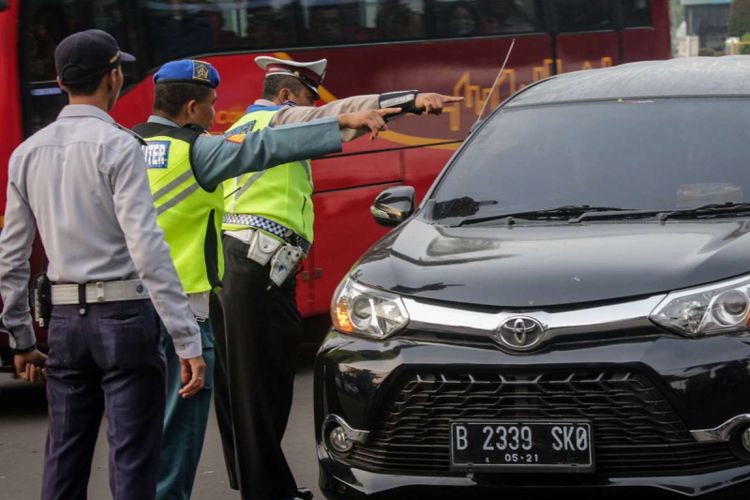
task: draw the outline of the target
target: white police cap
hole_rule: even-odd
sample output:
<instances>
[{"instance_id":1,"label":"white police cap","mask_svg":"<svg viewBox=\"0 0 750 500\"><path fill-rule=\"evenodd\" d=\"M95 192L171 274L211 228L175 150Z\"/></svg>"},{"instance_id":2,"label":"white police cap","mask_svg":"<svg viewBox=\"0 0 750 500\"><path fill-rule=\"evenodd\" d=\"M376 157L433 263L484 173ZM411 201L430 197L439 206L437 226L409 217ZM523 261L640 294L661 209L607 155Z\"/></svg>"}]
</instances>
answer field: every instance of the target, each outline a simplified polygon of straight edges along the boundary
<instances>
[{"instance_id":1,"label":"white police cap","mask_svg":"<svg viewBox=\"0 0 750 500\"><path fill-rule=\"evenodd\" d=\"M315 98L318 98L318 87L322 82L326 73L327 59L323 59L309 62L301 62L297 61L280 59L268 56L259 56L254 59L257 65L266 72L266 77L273 75L284 74L295 77L308 87L313 93Z\"/></svg>"}]
</instances>

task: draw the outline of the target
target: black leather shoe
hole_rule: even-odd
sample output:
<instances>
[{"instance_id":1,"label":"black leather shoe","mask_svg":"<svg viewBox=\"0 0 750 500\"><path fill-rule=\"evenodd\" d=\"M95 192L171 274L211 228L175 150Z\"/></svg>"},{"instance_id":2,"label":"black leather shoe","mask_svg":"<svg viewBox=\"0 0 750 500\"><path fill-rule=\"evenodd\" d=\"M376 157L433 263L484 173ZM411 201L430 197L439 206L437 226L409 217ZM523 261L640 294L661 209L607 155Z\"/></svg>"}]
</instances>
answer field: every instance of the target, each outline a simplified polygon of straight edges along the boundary
<instances>
[{"instance_id":1,"label":"black leather shoe","mask_svg":"<svg viewBox=\"0 0 750 500\"><path fill-rule=\"evenodd\" d=\"M312 492L309 488L301 487L302 488L298 488L296 498L300 500L312 500L314 496Z\"/></svg>"}]
</instances>

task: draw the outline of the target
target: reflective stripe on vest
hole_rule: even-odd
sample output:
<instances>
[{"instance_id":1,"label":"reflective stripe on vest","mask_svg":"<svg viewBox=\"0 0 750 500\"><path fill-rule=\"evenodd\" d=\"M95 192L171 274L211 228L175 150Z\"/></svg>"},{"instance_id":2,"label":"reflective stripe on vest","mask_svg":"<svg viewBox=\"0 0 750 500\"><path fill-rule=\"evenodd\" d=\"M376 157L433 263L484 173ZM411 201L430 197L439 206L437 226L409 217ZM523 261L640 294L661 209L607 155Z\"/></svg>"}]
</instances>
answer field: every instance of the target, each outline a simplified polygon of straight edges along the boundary
<instances>
[{"instance_id":1,"label":"reflective stripe on vest","mask_svg":"<svg viewBox=\"0 0 750 500\"><path fill-rule=\"evenodd\" d=\"M162 229L180 280L186 293L200 293L212 290L219 285L223 272L223 253L221 247L220 227L223 216L223 190L221 186L210 193L201 187L194 175L190 159L190 147L197 134L191 139L184 129L164 126L156 133L156 127L135 128L149 144L144 147L148 177L157 214L157 222ZM154 135L148 136L149 131Z\"/></svg>"},{"instance_id":2,"label":"reflective stripe on vest","mask_svg":"<svg viewBox=\"0 0 750 500\"><path fill-rule=\"evenodd\" d=\"M251 215L263 217L290 229L309 242L313 241L313 230L314 216L312 202L313 185L309 160L283 164L266 170L250 173L224 182L224 190L227 196L225 200L225 211L230 214ZM240 133L252 123L252 131L260 130L269 126L274 115L280 107L267 107L253 106L250 111L228 129L227 134ZM247 227L239 224L223 223L222 230L235 230Z\"/></svg>"}]
</instances>

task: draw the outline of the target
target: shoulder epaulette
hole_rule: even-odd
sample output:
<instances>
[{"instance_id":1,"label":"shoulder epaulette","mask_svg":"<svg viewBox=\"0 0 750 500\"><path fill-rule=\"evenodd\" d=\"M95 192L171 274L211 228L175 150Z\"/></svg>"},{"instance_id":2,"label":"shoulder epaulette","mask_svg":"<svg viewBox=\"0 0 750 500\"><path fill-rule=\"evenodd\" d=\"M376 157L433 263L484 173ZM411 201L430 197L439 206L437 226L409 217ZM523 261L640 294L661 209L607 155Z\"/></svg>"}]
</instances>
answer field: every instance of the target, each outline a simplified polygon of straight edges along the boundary
<instances>
[{"instance_id":1,"label":"shoulder epaulette","mask_svg":"<svg viewBox=\"0 0 750 500\"><path fill-rule=\"evenodd\" d=\"M144 146L147 145L146 141L139 135L133 131L117 123L114 123L114 126L123 131L127 133L136 139L139 143L140 144Z\"/></svg>"}]
</instances>

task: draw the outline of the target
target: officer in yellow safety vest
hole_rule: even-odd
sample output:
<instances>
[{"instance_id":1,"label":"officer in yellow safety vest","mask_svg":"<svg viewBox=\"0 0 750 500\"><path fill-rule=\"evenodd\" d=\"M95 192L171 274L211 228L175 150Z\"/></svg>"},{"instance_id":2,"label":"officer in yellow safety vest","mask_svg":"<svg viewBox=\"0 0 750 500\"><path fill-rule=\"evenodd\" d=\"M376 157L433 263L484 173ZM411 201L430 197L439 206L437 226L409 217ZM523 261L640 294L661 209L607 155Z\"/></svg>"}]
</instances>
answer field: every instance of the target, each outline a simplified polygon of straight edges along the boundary
<instances>
[{"instance_id":1,"label":"officer in yellow safety vest","mask_svg":"<svg viewBox=\"0 0 750 500\"><path fill-rule=\"evenodd\" d=\"M162 327L161 341L167 358L168 374L168 392L157 494L158 499L189 499L203 443L210 404L214 360L213 337L209 321L209 294L220 286L223 272L223 254L219 232L224 210L224 193L220 183L235 176L306 157L341 150L340 127L363 127L374 133L384 127L383 113L351 113L302 125L250 131L227 138L205 134L212 123L220 78L217 70L206 62L190 60L168 62L154 74L154 113L147 122L134 127L134 131L144 138L147 144L144 148L148 177L156 210L158 224L162 229L179 277L201 330L203 351L207 366L204 388L192 399L182 399L178 393L182 371L173 344Z\"/></svg>"},{"instance_id":2,"label":"officer in yellow safety vest","mask_svg":"<svg viewBox=\"0 0 750 500\"><path fill-rule=\"evenodd\" d=\"M281 443L291 407L297 343L302 327L300 314L296 306L294 269L310 249L313 239L312 173L310 160L298 160L270 169L240 176L225 183L224 245L226 268L224 287L220 293L220 304L212 298L212 318L217 341L216 408L231 487L240 490L243 499L288 499L313 497L307 488L298 488L281 449ZM399 107L403 112L440 114L444 106L462 98L410 91L352 97L335 101L320 107L312 107L325 73L327 61L299 62L258 56L255 61L266 73L262 95L225 134L228 138L238 133L271 129L286 124L303 122L344 112ZM350 140L359 135L355 130L341 135Z\"/></svg>"}]
</instances>

